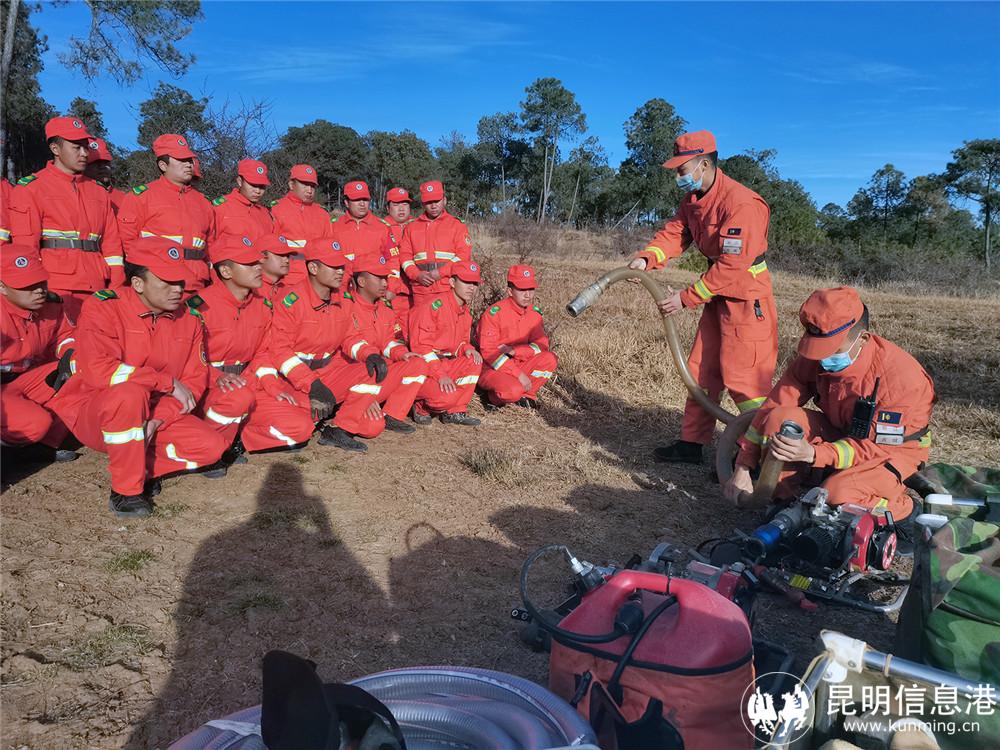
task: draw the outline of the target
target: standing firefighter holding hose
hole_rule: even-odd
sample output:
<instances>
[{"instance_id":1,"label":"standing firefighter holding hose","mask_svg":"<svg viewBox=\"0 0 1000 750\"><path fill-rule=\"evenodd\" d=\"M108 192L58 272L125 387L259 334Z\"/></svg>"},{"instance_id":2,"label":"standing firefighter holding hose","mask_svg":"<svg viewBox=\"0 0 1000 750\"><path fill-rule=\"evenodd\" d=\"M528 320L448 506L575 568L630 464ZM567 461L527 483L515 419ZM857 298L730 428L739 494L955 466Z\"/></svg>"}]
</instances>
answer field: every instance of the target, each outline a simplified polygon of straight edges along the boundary
<instances>
[{"instance_id":1,"label":"standing firefighter holding hose","mask_svg":"<svg viewBox=\"0 0 1000 750\"><path fill-rule=\"evenodd\" d=\"M761 196L727 176L719 167L715 137L706 130L679 135L674 144L674 156L663 164L665 168L677 170L676 183L687 192L675 216L628 265L634 270L661 269L669 259L679 257L693 242L708 259L709 268L693 285L658 302L662 315L671 315L683 309L705 305L688 363L693 377L716 404L727 389L741 413L759 407L769 392L777 358L777 317L769 273L764 256L767 246L770 209ZM679 441L654 449L655 459L666 462L702 463L704 446L713 438L716 417L690 396L686 403Z\"/></svg>"}]
</instances>

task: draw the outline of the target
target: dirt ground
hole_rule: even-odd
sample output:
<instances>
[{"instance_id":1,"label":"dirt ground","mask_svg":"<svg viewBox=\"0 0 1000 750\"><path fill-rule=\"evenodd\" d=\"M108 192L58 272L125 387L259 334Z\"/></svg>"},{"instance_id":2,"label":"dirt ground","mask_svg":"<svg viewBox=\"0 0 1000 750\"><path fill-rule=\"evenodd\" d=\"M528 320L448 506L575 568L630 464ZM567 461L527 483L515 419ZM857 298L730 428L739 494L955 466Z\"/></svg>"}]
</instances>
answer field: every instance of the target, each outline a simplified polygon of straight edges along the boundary
<instances>
[{"instance_id":1,"label":"dirt ground","mask_svg":"<svg viewBox=\"0 0 1000 750\"><path fill-rule=\"evenodd\" d=\"M562 366L538 413L516 408L486 415L478 429L434 424L412 436L387 434L370 443L368 455L356 456L312 444L304 452L257 455L221 480L184 476L165 480L155 517L125 524L108 513L105 458L88 450L74 463L33 467L7 453L2 498L3 586L2 706L3 748L160 748L204 722L260 701L260 657L274 647L314 659L327 679L348 679L386 668L422 664L462 664L497 669L545 681L546 658L521 646L507 610L518 603L517 574L524 557L543 543L564 542L585 559L601 562L647 553L662 539L688 545L737 527L751 529L760 517L728 507L705 467L670 467L650 462L650 449L677 434L683 389L669 364L651 302L641 288L618 284L582 319L570 320L562 308L577 290L618 261L583 255L565 242L554 253L532 258L544 281L539 295ZM936 378L940 400L933 423L935 460L1000 465L1000 349L997 345L997 299L969 301L865 290L876 330L911 350ZM894 625L887 617L824 606L812 614L792 609L779 598L764 598L756 634L793 648L801 667L815 652L820 629L836 628L884 648L891 643ZM797 336L797 306L820 281L776 275L784 362ZM489 238L479 238L494 283L510 260ZM693 274L671 270L663 278L677 286L691 282ZM681 319L682 335L690 342L697 317L687 312Z\"/></svg>"}]
</instances>

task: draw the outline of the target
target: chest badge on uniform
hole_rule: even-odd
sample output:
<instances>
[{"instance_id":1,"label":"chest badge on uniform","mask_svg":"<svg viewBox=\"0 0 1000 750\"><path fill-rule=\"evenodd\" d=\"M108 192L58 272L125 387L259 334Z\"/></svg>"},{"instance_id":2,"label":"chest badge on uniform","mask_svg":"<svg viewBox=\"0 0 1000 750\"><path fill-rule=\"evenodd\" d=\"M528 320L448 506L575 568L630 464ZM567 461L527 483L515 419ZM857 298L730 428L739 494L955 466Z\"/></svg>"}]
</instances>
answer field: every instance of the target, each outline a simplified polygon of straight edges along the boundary
<instances>
[{"instance_id":1,"label":"chest badge on uniform","mask_svg":"<svg viewBox=\"0 0 1000 750\"><path fill-rule=\"evenodd\" d=\"M738 227L732 227L727 230L727 236L741 236L742 229Z\"/></svg>"},{"instance_id":2,"label":"chest badge on uniform","mask_svg":"<svg viewBox=\"0 0 1000 750\"><path fill-rule=\"evenodd\" d=\"M902 421L902 413L889 411L879 411L877 422L884 424L900 424Z\"/></svg>"}]
</instances>

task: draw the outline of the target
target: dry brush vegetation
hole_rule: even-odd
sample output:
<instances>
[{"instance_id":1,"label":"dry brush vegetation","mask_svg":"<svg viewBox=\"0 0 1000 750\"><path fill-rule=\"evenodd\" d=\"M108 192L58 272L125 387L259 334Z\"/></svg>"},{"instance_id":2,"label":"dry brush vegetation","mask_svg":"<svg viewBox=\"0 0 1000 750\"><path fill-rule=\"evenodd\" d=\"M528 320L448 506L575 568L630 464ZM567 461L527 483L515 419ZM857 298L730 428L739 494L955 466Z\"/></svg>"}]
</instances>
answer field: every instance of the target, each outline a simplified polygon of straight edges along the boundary
<instances>
[{"instance_id":1,"label":"dry brush vegetation","mask_svg":"<svg viewBox=\"0 0 1000 750\"><path fill-rule=\"evenodd\" d=\"M157 514L147 522L122 524L107 514L105 459L88 451L74 464L7 469L3 496L2 719L7 747L158 747L203 722L259 700L259 659L268 648L286 648L315 660L327 678L344 679L390 667L423 663L475 664L544 680L545 660L521 647L506 609L517 602L516 576L524 556L543 543L561 540L587 559L621 561L666 539L687 544L758 520L727 507L704 467L664 467L648 462L650 448L676 433L685 393L671 366L651 302L642 289L619 283L581 319L571 320L562 308L580 287L622 260L632 241L543 228L519 244L497 230L475 227L475 241L489 280L483 287L499 294L506 265L525 257L540 269L540 298L561 365L538 413L517 408L483 415L484 425L474 430L434 424L412 437L386 434L372 443L367 456L348 456L313 445L300 454L257 455L220 482L189 476L165 480ZM1000 349L997 345L998 298L963 300L888 289L863 290L877 331L913 352L935 377L939 398L933 423L935 460L1000 465ZM820 627L835 627L887 646L893 625L883 617L823 607L816 613L792 611L779 601L760 616L760 633L809 657ZM796 308L815 286L833 282L778 273L775 278L780 316L782 363L790 356L798 333ZM693 271L669 270L661 278L677 287L691 282ZM683 338L692 339L697 317L687 312L679 321Z\"/></svg>"}]
</instances>

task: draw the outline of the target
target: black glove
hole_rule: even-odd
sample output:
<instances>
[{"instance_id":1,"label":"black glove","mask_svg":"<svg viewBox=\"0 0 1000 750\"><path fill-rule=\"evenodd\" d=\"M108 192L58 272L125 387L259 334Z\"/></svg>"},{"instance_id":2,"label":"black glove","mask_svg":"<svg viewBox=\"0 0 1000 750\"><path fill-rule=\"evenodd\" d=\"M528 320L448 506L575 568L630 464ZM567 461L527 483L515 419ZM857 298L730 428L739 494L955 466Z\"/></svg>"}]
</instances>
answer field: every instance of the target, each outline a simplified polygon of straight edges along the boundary
<instances>
[{"instance_id":1,"label":"black glove","mask_svg":"<svg viewBox=\"0 0 1000 750\"><path fill-rule=\"evenodd\" d=\"M312 384L309 391L310 407L313 420L319 422L329 417L332 413L336 404L336 400L333 394L330 390L321 380L317 379Z\"/></svg>"},{"instance_id":2,"label":"black glove","mask_svg":"<svg viewBox=\"0 0 1000 750\"><path fill-rule=\"evenodd\" d=\"M46 384L50 386L57 393L72 374L70 362L75 352L75 349L68 349L60 358L57 368L50 373L45 379Z\"/></svg>"},{"instance_id":3,"label":"black glove","mask_svg":"<svg viewBox=\"0 0 1000 750\"><path fill-rule=\"evenodd\" d=\"M381 383L387 375L388 369L386 360L380 354L371 354L366 359L367 374L375 376L376 383Z\"/></svg>"}]
</instances>

